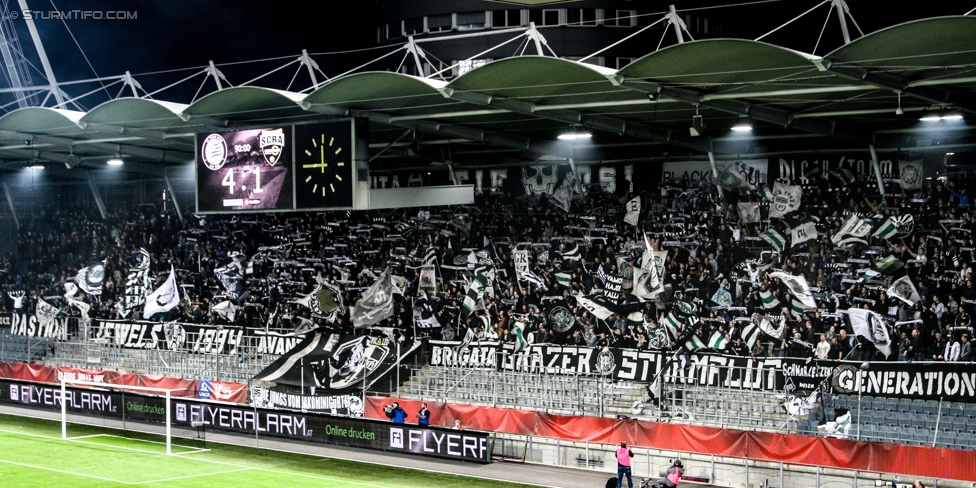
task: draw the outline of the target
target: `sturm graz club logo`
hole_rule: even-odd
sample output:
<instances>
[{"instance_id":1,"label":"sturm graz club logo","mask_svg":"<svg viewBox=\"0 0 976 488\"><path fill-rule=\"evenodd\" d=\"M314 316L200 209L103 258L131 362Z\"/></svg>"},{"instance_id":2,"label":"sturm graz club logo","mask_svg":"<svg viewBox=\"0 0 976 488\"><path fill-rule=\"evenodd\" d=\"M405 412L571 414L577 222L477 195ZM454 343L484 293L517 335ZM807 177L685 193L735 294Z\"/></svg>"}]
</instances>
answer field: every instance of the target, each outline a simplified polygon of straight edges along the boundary
<instances>
[{"instance_id":1,"label":"sturm graz club logo","mask_svg":"<svg viewBox=\"0 0 976 488\"><path fill-rule=\"evenodd\" d=\"M608 375L614 372L616 365L613 354L609 350L603 349L598 355L596 359L596 369L598 374L604 375Z\"/></svg>"},{"instance_id":2,"label":"sturm graz club logo","mask_svg":"<svg viewBox=\"0 0 976 488\"><path fill-rule=\"evenodd\" d=\"M797 207L796 197L792 192L780 190L774 192L771 204L778 212L782 213Z\"/></svg>"},{"instance_id":3,"label":"sturm graz club logo","mask_svg":"<svg viewBox=\"0 0 976 488\"><path fill-rule=\"evenodd\" d=\"M572 328L575 323L575 318L568 308L561 306L554 306L548 313L547 319L549 324L555 332L562 333L566 333Z\"/></svg>"},{"instance_id":4,"label":"sturm graz club logo","mask_svg":"<svg viewBox=\"0 0 976 488\"><path fill-rule=\"evenodd\" d=\"M872 342L878 345L884 345L888 343L889 339L886 328L882 318L878 315L873 313L868 313L866 318L868 324Z\"/></svg>"},{"instance_id":5,"label":"sturm graz club logo","mask_svg":"<svg viewBox=\"0 0 976 488\"><path fill-rule=\"evenodd\" d=\"M667 332L662 328L658 327L648 331L648 344L651 349L662 349L667 348L670 344L669 338Z\"/></svg>"}]
</instances>

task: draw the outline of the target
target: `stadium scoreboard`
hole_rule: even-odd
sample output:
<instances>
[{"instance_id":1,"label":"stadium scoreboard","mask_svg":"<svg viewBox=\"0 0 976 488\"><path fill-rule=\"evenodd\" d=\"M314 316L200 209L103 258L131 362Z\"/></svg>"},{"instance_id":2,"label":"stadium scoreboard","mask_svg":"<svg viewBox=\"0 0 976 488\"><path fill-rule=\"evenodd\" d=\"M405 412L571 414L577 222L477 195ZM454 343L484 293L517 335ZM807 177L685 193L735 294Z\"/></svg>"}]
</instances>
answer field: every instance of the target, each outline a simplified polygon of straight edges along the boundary
<instances>
[{"instance_id":1,"label":"stadium scoreboard","mask_svg":"<svg viewBox=\"0 0 976 488\"><path fill-rule=\"evenodd\" d=\"M351 209L354 204L354 125L352 119L334 122L272 126L232 131L200 133L196 135L196 208L198 213L226 213Z\"/></svg>"}]
</instances>

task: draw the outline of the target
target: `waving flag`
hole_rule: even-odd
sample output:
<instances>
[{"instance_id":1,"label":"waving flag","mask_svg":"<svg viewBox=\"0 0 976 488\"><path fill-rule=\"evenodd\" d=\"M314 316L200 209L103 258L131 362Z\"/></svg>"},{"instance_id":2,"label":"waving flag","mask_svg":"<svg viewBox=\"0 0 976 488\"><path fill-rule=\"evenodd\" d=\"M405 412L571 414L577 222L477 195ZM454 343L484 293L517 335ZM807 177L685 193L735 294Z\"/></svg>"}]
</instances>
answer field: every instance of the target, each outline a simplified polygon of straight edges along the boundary
<instances>
[{"instance_id":1,"label":"waving flag","mask_svg":"<svg viewBox=\"0 0 976 488\"><path fill-rule=\"evenodd\" d=\"M781 279L785 285L789 288L794 297L804 304L807 308L815 308L817 306L805 277L801 275L791 275L781 271L770 273L770 277Z\"/></svg>"},{"instance_id":2,"label":"waving flag","mask_svg":"<svg viewBox=\"0 0 976 488\"><path fill-rule=\"evenodd\" d=\"M864 338L872 342L877 350L886 356L890 355L891 340L886 326L882 317L878 314L869 310L863 309L849 309L845 312L849 316L854 334Z\"/></svg>"},{"instance_id":3,"label":"waving flag","mask_svg":"<svg viewBox=\"0 0 976 488\"><path fill-rule=\"evenodd\" d=\"M883 224L882 223L872 235L874 237L879 237L886 240L897 237L908 237L914 229L914 216L910 214L895 216L889 217Z\"/></svg>"},{"instance_id":4,"label":"waving flag","mask_svg":"<svg viewBox=\"0 0 976 488\"><path fill-rule=\"evenodd\" d=\"M868 219L863 219L856 215L852 214L845 222L842 227L831 239L835 246L840 247L847 247L852 244L856 243L867 245L866 237L870 234L873 222Z\"/></svg>"},{"instance_id":5,"label":"waving flag","mask_svg":"<svg viewBox=\"0 0 976 488\"><path fill-rule=\"evenodd\" d=\"M393 296L396 292L388 267L383 271L374 284L362 293L361 297L350 310L350 318L355 328L360 328L375 324L393 315Z\"/></svg>"},{"instance_id":6,"label":"waving flag","mask_svg":"<svg viewBox=\"0 0 976 488\"><path fill-rule=\"evenodd\" d=\"M148 319L157 313L164 313L169 311L178 306L180 302L180 295L177 288L175 270L171 264L171 271L166 281L158 288L149 294L146 298L143 318Z\"/></svg>"},{"instance_id":7,"label":"waving flag","mask_svg":"<svg viewBox=\"0 0 976 488\"><path fill-rule=\"evenodd\" d=\"M778 232L771 228L761 233L759 237L770 244L776 252L781 252L785 249L786 245L786 241L784 237Z\"/></svg>"},{"instance_id":8,"label":"waving flag","mask_svg":"<svg viewBox=\"0 0 976 488\"><path fill-rule=\"evenodd\" d=\"M893 282L887 291L888 295L903 301L910 306L914 306L917 302L921 300L919 293L909 277L906 275Z\"/></svg>"},{"instance_id":9,"label":"waving flag","mask_svg":"<svg viewBox=\"0 0 976 488\"><path fill-rule=\"evenodd\" d=\"M92 266L83 268L77 273L76 282L80 288L88 294L93 295L101 295L103 287L104 276L105 270L103 264L97 264Z\"/></svg>"},{"instance_id":10,"label":"waving flag","mask_svg":"<svg viewBox=\"0 0 976 488\"><path fill-rule=\"evenodd\" d=\"M740 202L737 204L740 217L742 223L759 223L761 219L760 206L759 202Z\"/></svg>"}]
</instances>

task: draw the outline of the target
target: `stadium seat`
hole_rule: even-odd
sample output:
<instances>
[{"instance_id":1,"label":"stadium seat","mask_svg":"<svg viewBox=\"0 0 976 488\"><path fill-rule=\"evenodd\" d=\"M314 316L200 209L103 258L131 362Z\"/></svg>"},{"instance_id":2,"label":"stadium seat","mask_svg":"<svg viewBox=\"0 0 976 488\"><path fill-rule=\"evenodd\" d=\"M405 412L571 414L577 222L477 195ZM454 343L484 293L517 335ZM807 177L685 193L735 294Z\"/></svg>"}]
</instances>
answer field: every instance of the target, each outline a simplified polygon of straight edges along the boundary
<instances>
[{"instance_id":1,"label":"stadium seat","mask_svg":"<svg viewBox=\"0 0 976 488\"><path fill-rule=\"evenodd\" d=\"M912 404L911 399L907 399L903 398L898 400L898 411L900 412L907 413L911 412Z\"/></svg>"}]
</instances>

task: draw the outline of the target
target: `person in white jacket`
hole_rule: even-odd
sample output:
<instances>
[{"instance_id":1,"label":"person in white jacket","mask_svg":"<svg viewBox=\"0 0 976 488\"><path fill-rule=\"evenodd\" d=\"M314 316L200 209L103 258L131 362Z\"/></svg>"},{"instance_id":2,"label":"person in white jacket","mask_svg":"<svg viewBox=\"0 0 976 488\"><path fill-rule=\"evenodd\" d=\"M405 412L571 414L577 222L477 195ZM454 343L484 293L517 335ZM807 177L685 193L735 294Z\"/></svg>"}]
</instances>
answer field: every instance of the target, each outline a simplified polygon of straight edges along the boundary
<instances>
[{"instance_id":1,"label":"person in white jacket","mask_svg":"<svg viewBox=\"0 0 976 488\"><path fill-rule=\"evenodd\" d=\"M950 362L959 361L961 348L959 343L950 333L949 342L946 344L946 348L944 354L944 360Z\"/></svg>"}]
</instances>

